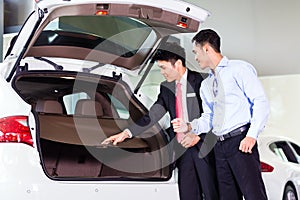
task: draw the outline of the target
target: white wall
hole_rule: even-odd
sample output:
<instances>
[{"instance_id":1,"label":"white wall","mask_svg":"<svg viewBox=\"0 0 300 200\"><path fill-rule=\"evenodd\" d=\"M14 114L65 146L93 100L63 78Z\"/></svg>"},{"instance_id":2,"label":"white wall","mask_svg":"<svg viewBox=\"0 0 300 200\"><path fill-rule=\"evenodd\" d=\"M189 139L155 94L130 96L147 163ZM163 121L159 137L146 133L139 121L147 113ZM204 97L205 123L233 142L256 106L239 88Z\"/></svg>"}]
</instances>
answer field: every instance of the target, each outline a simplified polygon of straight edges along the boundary
<instances>
[{"instance_id":1,"label":"white wall","mask_svg":"<svg viewBox=\"0 0 300 200\"><path fill-rule=\"evenodd\" d=\"M299 118L300 112L300 75L296 74L297 75L287 75L273 76L259 77L264 87L270 103L271 112L264 134L279 135L286 136L295 139L300 145L300 116Z\"/></svg>"},{"instance_id":2,"label":"white wall","mask_svg":"<svg viewBox=\"0 0 300 200\"><path fill-rule=\"evenodd\" d=\"M3 60L6 53L9 46L11 39L18 33L13 33L9 34L4 34L3 37Z\"/></svg>"},{"instance_id":3,"label":"white wall","mask_svg":"<svg viewBox=\"0 0 300 200\"><path fill-rule=\"evenodd\" d=\"M201 28L213 28L219 33L222 39L222 46L223 54L231 58L243 59L252 63L256 68L260 75L268 75L289 74L300 73L300 66L298 66L300 53L300 11L300 0L289 0L285 1L279 0L228 0L224 1L214 0L185 0L191 3L195 4L211 12L212 15L205 21Z\"/></svg>"},{"instance_id":4,"label":"white wall","mask_svg":"<svg viewBox=\"0 0 300 200\"><path fill-rule=\"evenodd\" d=\"M27 18L28 15L32 12L35 5L35 1L31 0L5 0L4 3L4 23L5 33L10 33L18 31L20 27L24 22Z\"/></svg>"}]
</instances>

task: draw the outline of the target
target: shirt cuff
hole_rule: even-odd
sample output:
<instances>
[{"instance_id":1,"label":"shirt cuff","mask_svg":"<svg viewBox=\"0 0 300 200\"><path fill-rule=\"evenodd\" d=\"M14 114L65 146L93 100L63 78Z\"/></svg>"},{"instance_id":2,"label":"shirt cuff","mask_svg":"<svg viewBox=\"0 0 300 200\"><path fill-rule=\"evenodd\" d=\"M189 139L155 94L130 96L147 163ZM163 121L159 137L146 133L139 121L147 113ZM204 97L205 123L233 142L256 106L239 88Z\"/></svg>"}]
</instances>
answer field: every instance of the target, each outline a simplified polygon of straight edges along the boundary
<instances>
[{"instance_id":1,"label":"shirt cuff","mask_svg":"<svg viewBox=\"0 0 300 200\"><path fill-rule=\"evenodd\" d=\"M258 134L257 133L252 130L254 129L249 128L249 129L246 136L252 137L253 138L257 140L258 136Z\"/></svg>"},{"instance_id":2,"label":"shirt cuff","mask_svg":"<svg viewBox=\"0 0 300 200\"><path fill-rule=\"evenodd\" d=\"M200 133L197 133L198 125L196 121L194 120L191 122L189 122L191 127L191 132L196 133L194 134L200 135Z\"/></svg>"},{"instance_id":3,"label":"shirt cuff","mask_svg":"<svg viewBox=\"0 0 300 200\"><path fill-rule=\"evenodd\" d=\"M126 131L129 137L127 138L132 138L133 136L131 132L127 127L124 131L125 133Z\"/></svg>"}]
</instances>

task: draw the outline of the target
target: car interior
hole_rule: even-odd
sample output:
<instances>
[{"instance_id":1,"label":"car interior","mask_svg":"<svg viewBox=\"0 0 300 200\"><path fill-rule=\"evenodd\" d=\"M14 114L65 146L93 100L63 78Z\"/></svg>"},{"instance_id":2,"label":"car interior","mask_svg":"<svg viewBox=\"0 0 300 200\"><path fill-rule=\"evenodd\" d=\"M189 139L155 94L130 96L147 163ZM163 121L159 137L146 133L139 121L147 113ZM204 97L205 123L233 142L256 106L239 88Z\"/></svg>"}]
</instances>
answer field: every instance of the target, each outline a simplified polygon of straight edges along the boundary
<instances>
[{"instance_id":1,"label":"car interior","mask_svg":"<svg viewBox=\"0 0 300 200\"><path fill-rule=\"evenodd\" d=\"M45 173L52 179L111 179L115 180L126 179L131 180L166 179L170 177L171 169L169 165L163 166L170 158L170 154L165 133L158 124L138 137L126 140L116 146L112 145L101 145L102 141L107 137L120 132L141 117L146 111L145 107L136 100L126 85L122 80L91 74L73 72L51 71L28 71L19 73L14 80L14 87L25 101L32 105L32 112L36 115L39 132L37 142Z\"/></svg>"}]
</instances>

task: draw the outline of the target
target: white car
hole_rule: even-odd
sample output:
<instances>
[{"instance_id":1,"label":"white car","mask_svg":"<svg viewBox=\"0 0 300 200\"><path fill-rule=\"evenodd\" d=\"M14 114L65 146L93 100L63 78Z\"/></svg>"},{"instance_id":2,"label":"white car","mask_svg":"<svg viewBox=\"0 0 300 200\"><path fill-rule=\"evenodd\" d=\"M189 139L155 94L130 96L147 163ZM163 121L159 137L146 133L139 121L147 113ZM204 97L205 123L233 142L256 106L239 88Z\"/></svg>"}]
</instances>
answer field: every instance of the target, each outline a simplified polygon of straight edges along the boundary
<instances>
[{"instance_id":1,"label":"white car","mask_svg":"<svg viewBox=\"0 0 300 200\"><path fill-rule=\"evenodd\" d=\"M149 85L154 77L160 76L151 58L158 48L168 41L179 41L177 34L196 32L203 21L209 16L209 12L203 9L182 1L174 0L157 1L153 0L36 0L36 8L28 18L19 33L12 41L4 60L0 65L0 190L2 200L20 199L25 200L70 199L141 200L156 200L179 199L177 183L172 162L172 155L166 131L157 124L139 137L128 140L117 147L99 145L106 137L119 132L142 116L148 110L142 100L147 100L148 96L143 95L143 90L150 92Z\"/></svg>"},{"instance_id":2,"label":"white car","mask_svg":"<svg viewBox=\"0 0 300 200\"><path fill-rule=\"evenodd\" d=\"M260 153L260 157L262 169L262 173L268 196L270 200L298 200L300 193L300 148L298 144L289 138L279 136L263 135L263 134L259 136L258 145Z\"/></svg>"}]
</instances>

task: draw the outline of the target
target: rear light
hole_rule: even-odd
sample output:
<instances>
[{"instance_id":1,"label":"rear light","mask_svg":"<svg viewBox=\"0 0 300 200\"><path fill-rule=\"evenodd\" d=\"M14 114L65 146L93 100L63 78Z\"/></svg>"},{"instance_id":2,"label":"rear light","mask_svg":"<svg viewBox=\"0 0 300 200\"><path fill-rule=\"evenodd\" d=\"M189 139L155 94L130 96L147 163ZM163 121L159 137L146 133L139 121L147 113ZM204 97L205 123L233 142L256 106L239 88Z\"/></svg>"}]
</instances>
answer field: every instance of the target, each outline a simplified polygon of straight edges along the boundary
<instances>
[{"instance_id":1,"label":"rear light","mask_svg":"<svg viewBox=\"0 0 300 200\"><path fill-rule=\"evenodd\" d=\"M98 10L98 12L97 10L95 14L98 15L108 15L109 14L108 11L102 10Z\"/></svg>"},{"instance_id":2,"label":"rear light","mask_svg":"<svg viewBox=\"0 0 300 200\"><path fill-rule=\"evenodd\" d=\"M28 117L26 116L12 116L8 117L2 118L0 120L0 142L5 142L24 143L33 146L33 142L32 138L28 124Z\"/></svg>"},{"instance_id":3,"label":"rear light","mask_svg":"<svg viewBox=\"0 0 300 200\"><path fill-rule=\"evenodd\" d=\"M96 7L96 11L95 15L109 15L109 6L110 8L109 4L97 4Z\"/></svg>"},{"instance_id":4,"label":"rear light","mask_svg":"<svg viewBox=\"0 0 300 200\"><path fill-rule=\"evenodd\" d=\"M177 25L179 27L186 29L187 28L187 24L182 22L178 22Z\"/></svg>"},{"instance_id":5,"label":"rear light","mask_svg":"<svg viewBox=\"0 0 300 200\"><path fill-rule=\"evenodd\" d=\"M181 19L177 22L177 26L185 29L188 28L188 23L187 25L188 19L187 17L183 17L183 16L179 18Z\"/></svg>"},{"instance_id":6,"label":"rear light","mask_svg":"<svg viewBox=\"0 0 300 200\"><path fill-rule=\"evenodd\" d=\"M261 171L264 172L272 172L274 169L275 168L270 165L263 162L260 162L261 167Z\"/></svg>"}]
</instances>

